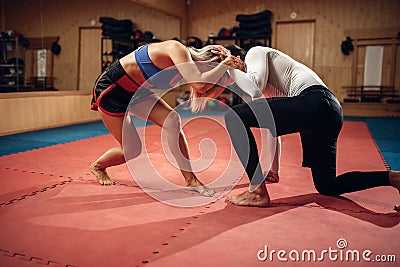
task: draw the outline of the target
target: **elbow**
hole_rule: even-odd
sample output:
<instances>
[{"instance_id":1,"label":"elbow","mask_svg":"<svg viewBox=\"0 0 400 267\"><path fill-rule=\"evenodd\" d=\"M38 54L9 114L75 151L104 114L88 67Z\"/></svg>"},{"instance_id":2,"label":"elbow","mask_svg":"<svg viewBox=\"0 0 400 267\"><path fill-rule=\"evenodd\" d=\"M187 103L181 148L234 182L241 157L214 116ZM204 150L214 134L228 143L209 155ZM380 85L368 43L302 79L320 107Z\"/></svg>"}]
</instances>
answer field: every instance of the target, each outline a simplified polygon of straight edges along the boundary
<instances>
[{"instance_id":1,"label":"elbow","mask_svg":"<svg viewBox=\"0 0 400 267\"><path fill-rule=\"evenodd\" d=\"M262 80L258 78L253 78L252 80L255 85L255 86L258 90L257 91L261 93L261 89L264 88L264 85Z\"/></svg>"},{"instance_id":2,"label":"elbow","mask_svg":"<svg viewBox=\"0 0 400 267\"><path fill-rule=\"evenodd\" d=\"M262 92L265 85L263 81L259 75L254 75L252 72L248 77L252 82L253 86L252 91L252 97L257 98L262 96Z\"/></svg>"}]
</instances>

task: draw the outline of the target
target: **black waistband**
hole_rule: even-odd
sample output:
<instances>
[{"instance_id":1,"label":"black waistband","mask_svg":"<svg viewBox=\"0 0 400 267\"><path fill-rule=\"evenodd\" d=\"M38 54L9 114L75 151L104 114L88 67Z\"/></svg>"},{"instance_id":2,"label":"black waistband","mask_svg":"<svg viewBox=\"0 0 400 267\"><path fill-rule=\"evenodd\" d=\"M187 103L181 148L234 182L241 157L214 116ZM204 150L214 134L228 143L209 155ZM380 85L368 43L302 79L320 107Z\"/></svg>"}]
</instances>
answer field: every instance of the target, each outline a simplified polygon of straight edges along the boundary
<instances>
[{"instance_id":1,"label":"black waistband","mask_svg":"<svg viewBox=\"0 0 400 267\"><path fill-rule=\"evenodd\" d=\"M307 91L322 90L328 91L331 92L329 89L322 85L312 85L303 90L303 92Z\"/></svg>"},{"instance_id":2,"label":"black waistband","mask_svg":"<svg viewBox=\"0 0 400 267\"><path fill-rule=\"evenodd\" d=\"M127 75L126 71L123 68L120 62L119 61L115 61L117 62L112 63L106 70L108 76L111 80L111 81L115 82L117 81L125 75Z\"/></svg>"}]
</instances>

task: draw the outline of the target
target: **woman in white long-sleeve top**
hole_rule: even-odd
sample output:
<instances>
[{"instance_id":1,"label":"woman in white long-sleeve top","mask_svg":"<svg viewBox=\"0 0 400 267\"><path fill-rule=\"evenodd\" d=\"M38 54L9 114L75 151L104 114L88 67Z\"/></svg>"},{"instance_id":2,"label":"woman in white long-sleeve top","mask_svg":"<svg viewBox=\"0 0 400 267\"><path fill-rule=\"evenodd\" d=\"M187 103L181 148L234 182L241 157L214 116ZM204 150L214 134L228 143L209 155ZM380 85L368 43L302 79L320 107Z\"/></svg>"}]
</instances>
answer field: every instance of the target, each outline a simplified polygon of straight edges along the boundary
<instances>
[{"instance_id":1,"label":"woman in white long-sleeve top","mask_svg":"<svg viewBox=\"0 0 400 267\"><path fill-rule=\"evenodd\" d=\"M247 69L246 73L239 70L230 70L229 73L237 85L245 92L254 98L258 98L263 94L269 96L235 106L225 114L225 120L232 142L250 180L250 188L241 194L227 198L230 202L237 205L256 206L270 206L270 200L259 161L257 145L250 127L267 128L276 136L300 132L303 151L303 159L302 166L311 168L314 184L320 194L336 196L345 193L381 186L392 186L400 190L400 173L395 171L349 172L336 176L336 143L343 124L343 116L342 109L338 100L314 71L280 51L266 47L255 47L250 49L246 56L245 61ZM244 142L247 138L249 142Z\"/></svg>"}]
</instances>

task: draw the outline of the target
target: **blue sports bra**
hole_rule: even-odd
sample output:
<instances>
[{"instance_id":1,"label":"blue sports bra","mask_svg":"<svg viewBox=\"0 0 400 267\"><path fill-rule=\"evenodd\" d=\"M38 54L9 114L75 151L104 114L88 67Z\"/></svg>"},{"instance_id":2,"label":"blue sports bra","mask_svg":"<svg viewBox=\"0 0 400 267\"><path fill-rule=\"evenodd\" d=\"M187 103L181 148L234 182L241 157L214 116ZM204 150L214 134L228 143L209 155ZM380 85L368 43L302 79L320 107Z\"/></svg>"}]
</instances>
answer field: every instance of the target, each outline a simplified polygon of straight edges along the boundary
<instances>
[{"instance_id":1,"label":"blue sports bra","mask_svg":"<svg viewBox=\"0 0 400 267\"><path fill-rule=\"evenodd\" d=\"M148 82L155 87L161 89L169 89L175 86L169 83L180 73L176 68L161 69L154 65L150 58L148 54L148 45L144 45L136 49L134 53L136 62L140 69L142 73Z\"/></svg>"},{"instance_id":2,"label":"blue sports bra","mask_svg":"<svg viewBox=\"0 0 400 267\"><path fill-rule=\"evenodd\" d=\"M145 78L148 79L162 70L154 65L151 60L148 54L148 45L144 45L135 50L135 56L136 62L138 65Z\"/></svg>"}]
</instances>

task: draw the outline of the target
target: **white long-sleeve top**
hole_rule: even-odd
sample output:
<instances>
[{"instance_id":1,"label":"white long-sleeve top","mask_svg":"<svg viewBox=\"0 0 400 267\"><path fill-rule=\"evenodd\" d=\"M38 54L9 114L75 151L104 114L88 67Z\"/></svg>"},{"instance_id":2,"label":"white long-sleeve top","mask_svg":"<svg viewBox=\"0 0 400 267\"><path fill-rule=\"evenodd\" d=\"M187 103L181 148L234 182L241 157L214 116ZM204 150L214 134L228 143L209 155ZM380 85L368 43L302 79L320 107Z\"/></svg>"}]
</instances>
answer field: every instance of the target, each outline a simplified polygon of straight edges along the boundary
<instances>
[{"instance_id":1,"label":"white long-sleeve top","mask_svg":"<svg viewBox=\"0 0 400 267\"><path fill-rule=\"evenodd\" d=\"M237 69L228 71L235 82L243 91L254 99L262 96L267 97L291 97L299 95L305 89L313 85L319 85L326 86L316 73L306 66L296 61L289 56L278 50L271 48L258 46L250 49L245 58L246 67L248 72L244 73ZM281 139L277 138L275 154L271 169L274 173L279 173L280 158L281 150Z\"/></svg>"},{"instance_id":2,"label":"white long-sleeve top","mask_svg":"<svg viewBox=\"0 0 400 267\"><path fill-rule=\"evenodd\" d=\"M231 70L230 73L240 88L247 94L254 98L260 97L262 94L269 97L290 97L299 95L305 89L313 85L321 85L327 87L314 71L280 51L269 47L264 47L258 46L250 49L245 58L245 62L247 67L247 71L244 76L250 80L255 86L249 88L249 82L243 79L243 72L236 70Z\"/></svg>"}]
</instances>

